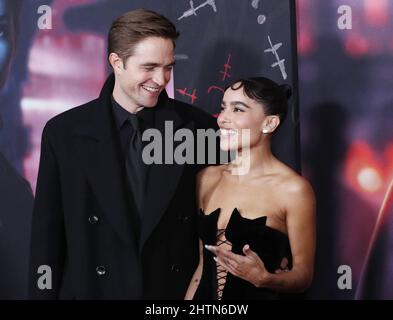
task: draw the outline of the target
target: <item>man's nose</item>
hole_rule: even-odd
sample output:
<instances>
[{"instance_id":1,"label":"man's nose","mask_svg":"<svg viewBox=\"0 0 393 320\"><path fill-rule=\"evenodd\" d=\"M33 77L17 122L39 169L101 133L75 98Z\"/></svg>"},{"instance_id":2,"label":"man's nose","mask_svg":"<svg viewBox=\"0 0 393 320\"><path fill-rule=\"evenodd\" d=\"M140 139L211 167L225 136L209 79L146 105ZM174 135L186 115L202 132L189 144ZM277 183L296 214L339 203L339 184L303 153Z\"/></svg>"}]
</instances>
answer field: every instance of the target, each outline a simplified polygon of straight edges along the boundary
<instances>
[{"instance_id":1,"label":"man's nose","mask_svg":"<svg viewBox=\"0 0 393 320\"><path fill-rule=\"evenodd\" d=\"M166 71L162 69L157 69L154 75L154 79L153 77L154 82L161 86L164 86L169 82L170 78L171 75L169 71Z\"/></svg>"}]
</instances>

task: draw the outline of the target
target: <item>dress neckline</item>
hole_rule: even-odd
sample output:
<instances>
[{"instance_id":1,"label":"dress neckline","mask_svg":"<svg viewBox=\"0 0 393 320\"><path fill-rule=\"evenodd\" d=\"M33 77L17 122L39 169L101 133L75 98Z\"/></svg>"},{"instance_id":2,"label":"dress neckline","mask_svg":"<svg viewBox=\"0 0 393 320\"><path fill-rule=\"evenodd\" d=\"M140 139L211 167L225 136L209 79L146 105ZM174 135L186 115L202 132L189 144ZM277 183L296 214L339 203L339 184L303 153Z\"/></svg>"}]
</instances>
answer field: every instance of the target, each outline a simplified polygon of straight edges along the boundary
<instances>
[{"instance_id":1,"label":"dress neckline","mask_svg":"<svg viewBox=\"0 0 393 320\"><path fill-rule=\"evenodd\" d=\"M266 216L262 216L255 218L249 218L243 217L237 208L238 207L235 207L232 212L227 224L226 228L222 230L226 230L231 221L234 216L235 215L236 215L242 219L242 220L250 222L259 222L263 223L264 227L274 232L276 232L288 238L287 234L279 230L266 225L266 222L268 217ZM210 217L208 216L214 217L217 219L217 223L219 217L221 213L221 209L220 207L205 215L205 211L201 208L199 208L199 213L205 217ZM218 227L217 225L217 229L218 231Z\"/></svg>"}]
</instances>

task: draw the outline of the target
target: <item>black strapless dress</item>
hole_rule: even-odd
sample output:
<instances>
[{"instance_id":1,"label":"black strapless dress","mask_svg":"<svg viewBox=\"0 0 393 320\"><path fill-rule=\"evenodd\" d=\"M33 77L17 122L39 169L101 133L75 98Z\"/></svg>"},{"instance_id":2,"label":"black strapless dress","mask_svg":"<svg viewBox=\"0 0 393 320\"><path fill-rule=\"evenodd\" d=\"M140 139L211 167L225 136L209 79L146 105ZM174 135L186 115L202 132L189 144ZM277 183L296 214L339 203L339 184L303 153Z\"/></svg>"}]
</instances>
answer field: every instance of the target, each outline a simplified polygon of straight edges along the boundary
<instances>
[{"instance_id":1,"label":"black strapless dress","mask_svg":"<svg viewBox=\"0 0 393 320\"><path fill-rule=\"evenodd\" d=\"M254 219L249 219L242 217L236 207L233 211L225 230L225 237L232 247L232 252L243 255L242 250L245 244L249 244L251 249L256 252L264 263L267 270L272 273L279 268L282 258L287 257L289 261L289 268L292 268L292 259L289 242L287 235L275 229L266 226L267 217L265 216ZM214 255L204 247L203 254L204 262L202 276L197 290L194 296L194 300L240 299L279 299L280 297L278 293L266 288L257 288L252 284L229 273L226 274L225 285L222 287L218 281L217 267L216 263L213 259ZM201 209L198 218L198 228L199 236L204 245L219 245L223 242L218 239L221 230L217 230L217 224L220 212L220 207L207 216Z\"/></svg>"}]
</instances>

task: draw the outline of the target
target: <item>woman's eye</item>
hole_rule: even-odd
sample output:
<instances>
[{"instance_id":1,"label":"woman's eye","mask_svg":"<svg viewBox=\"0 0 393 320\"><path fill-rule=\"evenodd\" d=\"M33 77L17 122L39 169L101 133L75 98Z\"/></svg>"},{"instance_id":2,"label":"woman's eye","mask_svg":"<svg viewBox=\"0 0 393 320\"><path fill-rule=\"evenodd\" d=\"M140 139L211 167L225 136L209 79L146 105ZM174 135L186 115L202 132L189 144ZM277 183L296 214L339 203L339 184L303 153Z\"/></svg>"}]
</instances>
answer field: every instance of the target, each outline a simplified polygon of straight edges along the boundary
<instances>
[{"instance_id":1,"label":"woman's eye","mask_svg":"<svg viewBox=\"0 0 393 320\"><path fill-rule=\"evenodd\" d=\"M234 107L233 111L236 112L243 112L245 111L236 107Z\"/></svg>"},{"instance_id":2,"label":"woman's eye","mask_svg":"<svg viewBox=\"0 0 393 320\"><path fill-rule=\"evenodd\" d=\"M222 112L226 109L225 108L221 106L220 108L220 112Z\"/></svg>"}]
</instances>

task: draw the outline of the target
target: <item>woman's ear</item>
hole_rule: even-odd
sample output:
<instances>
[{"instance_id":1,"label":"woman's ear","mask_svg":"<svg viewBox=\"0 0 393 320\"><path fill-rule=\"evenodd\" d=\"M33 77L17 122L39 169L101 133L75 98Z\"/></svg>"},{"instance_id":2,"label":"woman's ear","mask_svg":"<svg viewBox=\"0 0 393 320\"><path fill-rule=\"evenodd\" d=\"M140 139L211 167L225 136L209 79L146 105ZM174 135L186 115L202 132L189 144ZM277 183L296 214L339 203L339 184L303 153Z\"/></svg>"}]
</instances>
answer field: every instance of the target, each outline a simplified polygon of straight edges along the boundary
<instances>
[{"instance_id":1,"label":"woman's ear","mask_svg":"<svg viewBox=\"0 0 393 320\"><path fill-rule=\"evenodd\" d=\"M272 116L267 116L263 123L262 128L262 133L267 134L272 133L276 130L280 123L280 119L279 116L275 115L270 115Z\"/></svg>"}]
</instances>

